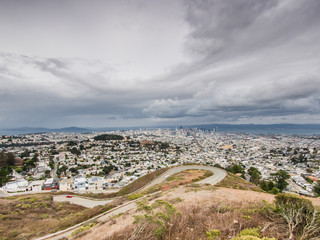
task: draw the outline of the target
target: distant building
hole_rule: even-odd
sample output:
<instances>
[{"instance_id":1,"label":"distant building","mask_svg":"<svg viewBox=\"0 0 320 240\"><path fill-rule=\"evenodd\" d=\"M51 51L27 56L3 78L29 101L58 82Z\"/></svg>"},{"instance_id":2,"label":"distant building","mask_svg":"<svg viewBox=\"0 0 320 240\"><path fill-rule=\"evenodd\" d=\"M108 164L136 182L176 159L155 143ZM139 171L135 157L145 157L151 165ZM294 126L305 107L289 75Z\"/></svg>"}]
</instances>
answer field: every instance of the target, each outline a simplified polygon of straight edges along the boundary
<instances>
[{"instance_id":1,"label":"distant building","mask_svg":"<svg viewBox=\"0 0 320 240\"><path fill-rule=\"evenodd\" d=\"M102 190L103 188L104 179L101 177L94 176L94 177L89 178L88 181L88 185L87 189L90 190Z\"/></svg>"},{"instance_id":2,"label":"distant building","mask_svg":"<svg viewBox=\"0 0 320 240\"><path fill-rule=\"evenodd\" d=\"M59 184L59 189L62 191L68 191L73 190L73 183L72 179L62 179Z\"/></svg>"},{"instance_id":3,"label":"distant building","mask_svg":"<svg viewBox=\"0 0 320 240\"><path fill-rule=\"evenodd\" d=\"M17 179L19 180L9 182L5 184L4 190L7 192L16 192L27 191L28 185L28 181L24 179Z\"/></svg>"},{"instance_id":4,"label":"distant building","mask_svg":"<svg viewBox=\"0 0 320 240\"><path fill-rule=\"evenodd\" d=\"M49 190L58 189L58 187L59 185L57 180L52 178L50 178L46 180L43 186L44 191L45 190Z\"/></svg>"},{"instance_id":5,"label":"distant building","mask_svg":"<svg viewBox=\"0 0 320 240\"><path fill-rule=\"evenodd\" d=\"M44 180L39 180L37 181L31 181L28 186L28 191L40 192L42 190L44 182L46 181Z\"/></svg>"},{"instance_id":6,"label":"distant building","mask_svg":"<svg viewBox=\"0 0 320 240\"><path fill-rule=\"evenodd\" d=\"M83 191L85 191L86 190L88 186L88 182L86 178L82 176L79 176L75 178L74 181L74 190Z\"/></svg>"}]
</instances>

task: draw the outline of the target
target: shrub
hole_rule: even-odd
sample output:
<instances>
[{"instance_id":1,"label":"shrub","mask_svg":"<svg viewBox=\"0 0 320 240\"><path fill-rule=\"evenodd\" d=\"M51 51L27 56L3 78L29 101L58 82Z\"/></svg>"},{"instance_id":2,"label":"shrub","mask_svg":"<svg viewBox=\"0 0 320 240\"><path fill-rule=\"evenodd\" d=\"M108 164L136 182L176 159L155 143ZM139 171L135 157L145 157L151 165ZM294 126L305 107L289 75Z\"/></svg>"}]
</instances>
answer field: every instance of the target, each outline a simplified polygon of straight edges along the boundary
<instances>
[{"instance_id":1,"label":"shrub","mask_svg":"<svg viewBox=\"0 0 320 240\"><path fill-rule=\"evenodd\" d=\"M292 194L281 193L281 194L276 195L275 202L276 207L275 212L281 216L286 221L288 228L289 239L293 239L295 234L300 235L300 239L308 239L314 236L318 236L320 233L320 218L319 213L315 210L311 201Z\"/></svg>"},{"instance_id":2,"label":"shrub","mask_svg":"<svg viewBox=\"0 0 320 240\"><path fill-rule=\"evenodd\" d=\"M214 229L206 232L206 236L208 240L213 240L218 239L219 236L220 238L221 232L218 230Z\"/></svg>"},{"instance_id":3,"label":"shrub","mask_svg":"<svg viewBox=\"0 0 320 240\"><path fill-rule=\"evenodd\" d=\"M135 194L131 194L127 196L128 200L133 200L143 197L143 194L139 193L133 193Z\"/></svg>"},{"instance_id":4,"label":"shrub","mask_svg":"<svg viewBox=\"0 0 320 240\"><path fill-rule=\"evenodd\" d=\"M248 228L243 230L235 237L231 238L231 240L276 240L275 238L271 238L263 237L261 239L258 228Z\"/></svg>"},{"instance_id":5,"label":"shrub","mask_svg":"<svg viewBox=\"0 0 320 240\"><path fill-rule=\"evenodd\" d=\"M270 192L271 193L276 195L277 194L280 192L278 188L277 187L273 187Z\"/></svg>"},{"instance_id":6,"label":"shrub","mask_svg":"<svg viewBox=\"0 0 320 240\"><path fill-rule=\"evenodd\" d=\"M144 210L149 214L139 215L135 215L134 218L134 224L136 224L136 228L140 229L144 229L146 225L147 226L151 229L154 236L158 239L162 239L163 237L166 233L168 229L168 225L170 220L172 216L176 214L176 210L174 206L170 203L162 200L157 200L156 202L148 206L146 201L141 201L137 203L138 205L138 209L140 210ZM161 209L155 213L155 212L152 210L159 208Z\"/></svg>"},{"instance_id":7,"label":"shrub","mask_svg":"<svg viewBox=\"0 0 320 240\"><path fill-rule=\"evenodd\" d=\"M39 217L39 219L44 219L49 218L49 215L47 214L41 214Z\"/></svg>"},{"instance_id":8,"label":"shrub","mask_svg":"<svg viewBox=\"0 0 320 240\"><path fill-rule=\"evenodd\" d=\"M253 236L258 237L260 236L259 231L259 229L257 228L247 228L249 229L245 229L240 232L239 236Z\"/></svg>"},{"instance_id":9,"label":"shrub","mask_svg":"<svg viewBox=\"0 0 320 240\"><path fill-rule=\"evenodd\" d=\"M74 237L75 235L79 235L78 234L88 230L97 224L95 223L91 223L85 226L82 226L71 233L71 236Z\"/></svg>"}]
</instances>

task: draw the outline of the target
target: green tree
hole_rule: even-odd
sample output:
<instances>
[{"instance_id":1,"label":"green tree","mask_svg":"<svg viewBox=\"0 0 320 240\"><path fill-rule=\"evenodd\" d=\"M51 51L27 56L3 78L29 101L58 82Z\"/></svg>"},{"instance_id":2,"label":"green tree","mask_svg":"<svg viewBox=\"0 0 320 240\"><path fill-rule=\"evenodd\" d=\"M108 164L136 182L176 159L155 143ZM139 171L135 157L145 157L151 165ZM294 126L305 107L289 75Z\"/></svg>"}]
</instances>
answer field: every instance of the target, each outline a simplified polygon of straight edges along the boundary
<instances>
[{"instance_id":1,"label":"green tree","mask_svg":"<svg viewBox=\"0 0 320 240\"><path fill-rule=\"evenodd\" d=\"M258 171L259 170L253 167L250 167L249 171L248 169L248 173L250 176L250 182L251 182L257 185L259 184L261 177L261 173Z\"/></svg>"},{"instance_id":2,"label":"green tree","mask_svg":"<svg viewBox=\"0 0 320 240\"><path fill-rule=\"evenodd\" d=\"M289 239L291 240L295 238L295 235L299 235L301 239L308 239L319 236L320 232L320 217L317 211L313 206L312 202L310 200L302 198L292 194L287 194L281 193L275 196L275 203L276 207L275 212L282 216L286 222L288 227L288 231Z\"/></svg>"},{"instance_id":3,"label":"green tree","mask_svg":"<svg viewBox=\"0 0 320 240\"><path fill-rule=\"evenodd\" d=\"M12 166L16 165L15 164L15 158L14 154L9 152L8 154L7 152L7 165Z\"/></svg>"},{"instance_id":4,"label":"green tree","mask_svg":"<svg viewBox=\"0 0 320 240\"><path fill-rule=\"evenodd\" d=\"M243 174L245 173L244 168L240 165L234 164L226 168L226 170L234 174L239 173Z\"/></svg>"},{"instance_id":5,"label":"green tree","mask_svg":"<svg viewBox=\"0 0 320 240\"><path fill-rule=\"evenodd\" d=\"M11 168L7 167L5 168L0 168L0 186L2 186L6 183L8 182L11 177Z\"/></svg>"},{"instance_id":6,"label":"green tree","mask_svg":"<svg viewBox=\"0 0 320 240\"><path fill-rule=\"evenodd\" d=\"M314 186L313 191L316 193L314 194L320 195L320 181L318 181L318 183Z\"/></svg>"},{"instance_id":7,"label":"green tree","mask_svg":"<svg viewBox=\"0 0 320 240\"><path fill-rule=\"evenodd\" d=\"M275 182L276 187L280 190L281 193L288 185L289 185L286 180L290 178L290 176L287 172L283 170L279 170L278 172L271 174L272 178Z\"/></svg>"},{"instance_id":8,"label":"green tree","mask_svg":"<svg viewBox=\"0 0 320 240\"><path fill-rule=\"evenodd\" d=\"M46 178L50 178L50 175L51 171L49 170L45 170L45 176Z\"/></svg>"}]
</instances>

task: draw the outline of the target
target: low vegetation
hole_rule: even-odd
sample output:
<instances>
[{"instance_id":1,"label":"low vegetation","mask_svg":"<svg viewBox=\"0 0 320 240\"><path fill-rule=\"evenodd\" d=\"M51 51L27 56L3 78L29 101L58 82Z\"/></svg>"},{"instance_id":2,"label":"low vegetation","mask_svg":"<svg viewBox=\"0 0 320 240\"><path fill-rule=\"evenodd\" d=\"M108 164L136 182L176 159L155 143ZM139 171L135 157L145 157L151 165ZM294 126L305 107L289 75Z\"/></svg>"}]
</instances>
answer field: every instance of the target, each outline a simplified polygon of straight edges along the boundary
<instances>
[{"instance_id":1,"label":"low vegetation","mask_svg":"<svg viewBox=\"0 0 320 240\"><path fill-rule=\"evenodd\" d=\"M95 135L94 140L99 141L103 141L118 140L123 140L124 138L124 137L120 135L110 134L104 134L100 135L96 136Z\"/></svg>"},{"instance_id":2,"label":"low vegetation","mask_svg":"<svg viewBox=\"0 0 320 240\"><path fill-rule=\"evenodd\" d=\"M223 187L236 189L245 190L250 190L259 192L263 192L263 190L255 184L248 182L242 178L239 177L231 173L228 173L228 174L224 180L223 180L214 186L219 187Z\"/></svg>"},{"instance_id":3,"label":"low vegetation","mask_svg":"<svg viewBox=\"0 0 320 240\"><path fill-rule=\"evenodd\" d=\"M114 202L114 203L102 206L98 206L90 209L77 205L66 202L54 202L52 196L48 194L35 194L37 195L19 196L4 198L0 199L0 239L30 239L34 237L38 237L64 229L86 220L112 208L119 203Z\"/></svg>"},{"instance_id":4,"label":"low vegetation","mask_svg":"<svg viewBox=\"0 0 320 240\"><path fill-rule=\"evenodd\" d=\"M188 204L172 201L157 200L152 203L145 200L137 202L138 213L134 218L133 224L109 236L103 240L128 240L126 239L157 240L186 239L195 240L218 240L222 239L243 240L257 240L314 239L319 239L320 231L320 217L317 210L310 201L300 197L288 194L278 194L273 204L262 201L263 202L222 202L216 201L196 202Z\"/></svg>"},{"instance_id":5,"label":"low vegetation","mask_svg":"<svg viewBox=\"0 0 320 240\"><path fill-rule=\"evenodd\" d=\"M93 222L88 224L87 224L83 226L82 226L71 233L71 237L76 237L76 236L78 237L83 234L83 233L87 231L91 228L97 224Z\"/></svg>"},{"instance_id":6,"label":"low vegetation","mask_svg":"<svg viewBox=\"0 0 320 240\"><path fill-rule=\"evenodd\" d=\"M167 168L162 168L160 169L148 174L141 177L136 180L128 185L122 188L117 194L117 196L122 196L136 191L140 189L144 186L149 183L163 173L169 169Z\"/></svg>"},{"instance_id":7,"label":"low vegetation","mask_svg":"<svg viewBox=\"0 0 320 240\"><path fill-rule=\"evenodd\" d=\"M158 187L159 190L167 190L181 185L185 185L190 183L194 183L202 180L213 175L214 174L210 171L206 170L202 170L188 169L190 170L185 170L181 172L177 173L174 174L170 176L161 184Z\"/></svg>"}]
</instances>

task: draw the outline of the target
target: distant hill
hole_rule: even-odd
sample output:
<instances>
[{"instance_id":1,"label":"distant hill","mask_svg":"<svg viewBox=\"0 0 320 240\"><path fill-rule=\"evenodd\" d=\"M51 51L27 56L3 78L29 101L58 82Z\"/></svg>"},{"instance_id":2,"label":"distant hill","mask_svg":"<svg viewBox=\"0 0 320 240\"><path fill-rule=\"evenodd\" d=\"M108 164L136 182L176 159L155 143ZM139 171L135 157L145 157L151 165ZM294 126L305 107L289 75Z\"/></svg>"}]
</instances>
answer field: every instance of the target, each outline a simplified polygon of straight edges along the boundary
<instances>
[{"instance_id":1,"label":"distant hill","mask_svg":"<svg viewBox=\"0 0 320 240\"><path fill-rule=\"evenodd\" d=\"M181 128L194 128L206 130L212 130L218 132L230 132L239 133L237 132L252 134L277 134L300 135L320 135L320 124L200 124L198 125L182 125ZM0 129L0 135L10 135L29 134L33 133L56 132L73 132L77 133L94 132L125 130L150 129L155 129L159 128L166 129L176 129L176 126L165 126L143 127L116 127L94 128L81 128L72 126L74 127L56 128L57 129L46 128L36 128L26 127L18 128Z\"/></svg>"},{"instance_id":2,"label":"distant hill","mask_svg":"<svg viewBox=\"0 0 320 240\"><path fill-rule=\"evenodd\" d=\"M93 130L91 129L75 127L58 128L54 129L48 128L37 128L27 127L24 127L20 128L16 128L2 129L4 130L0 131L0 135L12 135L25 134L38 133L57 132L78 132L76 133L83 132L92 132Z\"/></svg>"}]
</instances>

